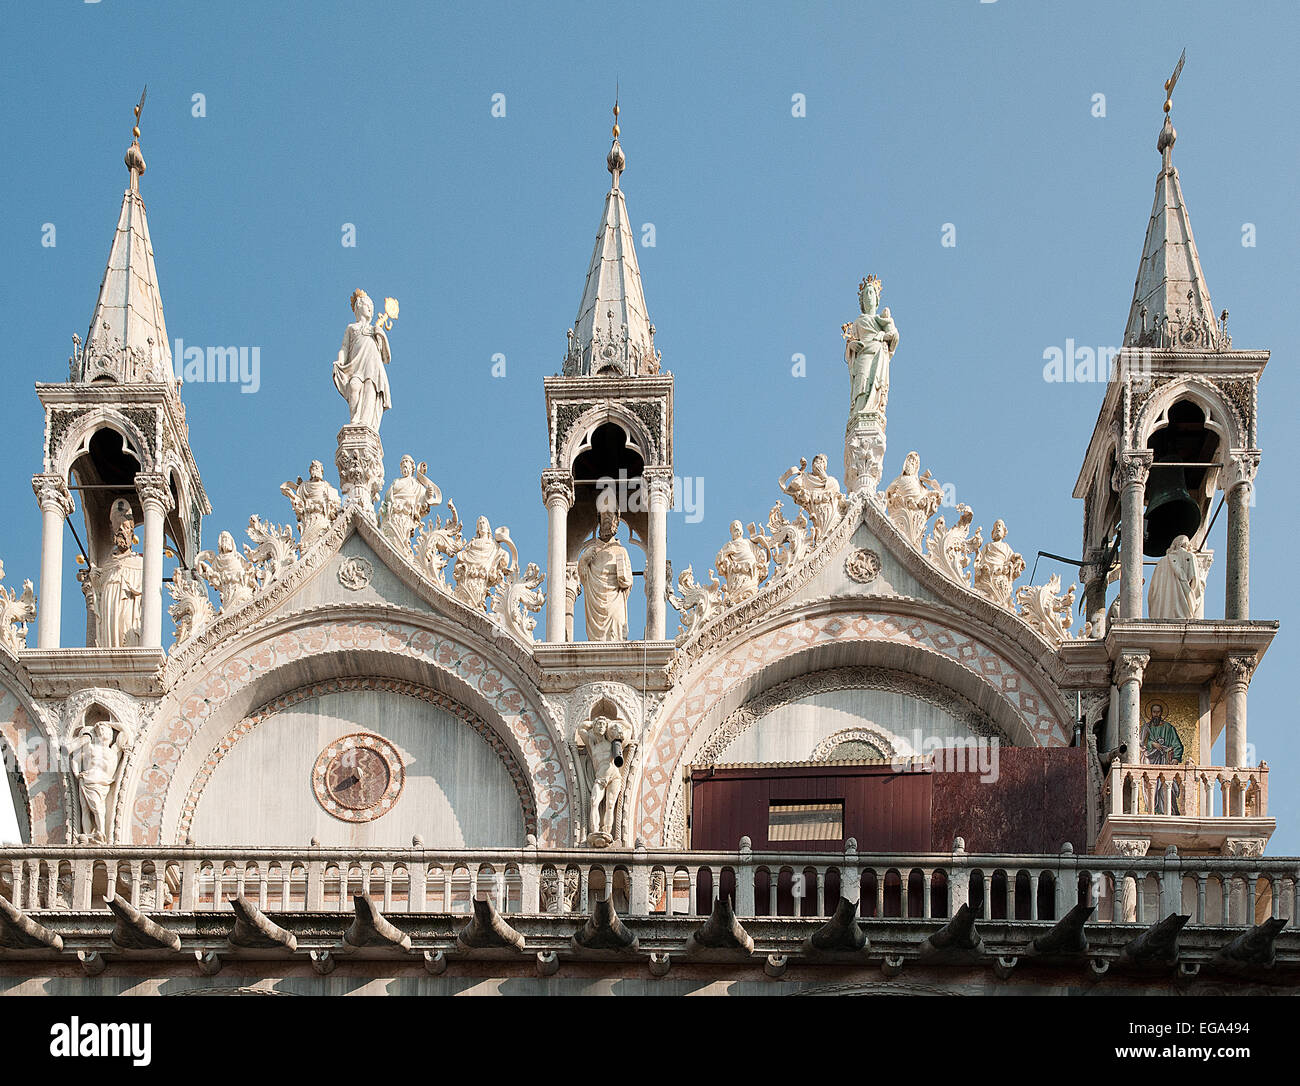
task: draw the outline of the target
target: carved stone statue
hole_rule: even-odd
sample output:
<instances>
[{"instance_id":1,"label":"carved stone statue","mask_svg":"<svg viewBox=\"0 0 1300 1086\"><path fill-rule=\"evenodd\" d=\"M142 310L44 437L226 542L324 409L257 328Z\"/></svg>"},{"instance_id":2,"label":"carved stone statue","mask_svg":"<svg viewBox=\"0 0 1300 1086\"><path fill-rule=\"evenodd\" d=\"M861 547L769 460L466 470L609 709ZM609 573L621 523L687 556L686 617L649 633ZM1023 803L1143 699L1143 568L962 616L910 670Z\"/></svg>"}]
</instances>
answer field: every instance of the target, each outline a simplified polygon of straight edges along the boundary
<instances>
[{"instance_id":1,"label":"carved stone statue","mask_svg":"<svg viewBox=\"0 0 1300 1086\"><path fill-rule=\"evenodd\" d=\"M1148 593L1148 614L1151 619L1171 621L1189 621L1203 618L1206 577L1208 573L1186 535L1179 535L1173 539L1166 553L1157 563L1153 572Z\"/></svg>"},{"instance_id":2,"label":"carved stone statue","mask_svg":"<svg viewBox=\"0 0 1300 1086\"><path fill-rule=\"evenodd\" d=\"M536 563L529 563L521 575L517 569L508 576L493 600L491 613L500 623L526 643L532 643L537 622L535 616L545 604L546 594L538 589L545 580L545 575Z\"/></svg>"},{"instance_id":3,"label":"carved stone statue","mask_svg":"<svg viewBox=\"0 0 1300 1086\"><path fill-rule=\"evenodd\" d=\"M91 573L96 620L98 647L130 647L139 645L141 634L143 580L143 556L132 549L136 542L134 514L127 499L116 499L111 508L112 551Z\"/></svg>"},{"instance_id":4,"label":"carved stone statue","mask_svg":"<svg viewBox=\"0 0 1300 1086\"><path fill-rule=\"evenodd\" d=\"M630 556L617 537L620 518L616 510L601 510L597 540L587 546L578 559L577 571L585 607L587 641L628 641L627 601L632 583Z\"/></svg>"},{"instance_id":5,"label":"carved stone statue","mask_svg":"<svg viewBox=\"0 0 1300 1086\"><path fill-rule=\"evenodd\" d=\"M809 535L807 514L802 511L793 523L785 519L781 504L778 500L770 510L766 532L762 533L762 539L775 564L774 576L779 576L800 563L808 554L813 544Z\"/></svg>"},{"instance_id":6,"label":"carved stone statue","mask_svg":"<svg viewBox=\"0 0 1300 1086\"><path fill-rule=\"evenodd\" d=\"M999 519L994 522L991 532L991 540L976 556L972 570L972 588L1001 607L1012 608L1012 584L1024 572L1025 564L1023 557L1012 550L1005 540L1007 530L1004 521Z\"/></svg>"},{"instance_id":7,"label":"carved stone statue","mask_svg":"<svg viewBox=\"0 0 1300 1086\"><path fill-rule=\"evenodd\" d=\"M15 590L0 586L0 644L16 654L26 647L27 623L36 619L36 600L31 580L24 580L22 594L18 595ZM4 564L0 561L0 582L4 577Z\"/></svg>"},{"instance_id":8,"label":"carved stone statue","mask_svg":"<svg viewBox=\"0 0 1300 1086\"><path fill-rule=\"evenodd\" d=\"M906 455L902 471L885 490L886 509L891 520L918 551L922 546L926 525L942 503L942 491L929 470L919 474L920 462L919 454L914 450Z\"/></svg>"},{"instance_id":9,"label":"carved stone statue","mask_svg":"<svg viewBox=\"0 0 1300 1086\"><path fill-rule=\"evenodd\" d=\"M333 379L336 388L346 401L350 412L349 425L364 426L378 432L383 412L392 406L390 389L386 369L391 359L389 343L385 330L388 319L383 317L372 325L374 306L369 296L358 288L351 297L351 307L357 320L347 326L339 354L333 365Z\"/></svg>"},{"instance_id":10,"label":"carved stone statue","mask_svg":"<svg viewBox=\"0 0 1300 1086\"><path fill-rule=\"evenodd\" d=\"M692 567L688 565L678 576L679 597L673 594L670 587L667 593L667 602L681 615L681 629L676 638L676 644L680 645L688 639L694 631L705 623L723 606L723 590L715 572L710 570L711 584L701 585L696 582Z\"/></svg>"},{"instance_id":11,"label":"carved stone statue","mask_svg":"<svg viewBox=\"0 0 1300 1086\"><path fill-rule=\"evenodd\" d=\"M597 716L577 728L576 736L579 745L585 749L591 771L589 836L586 843L592 847L608 847L616 835L615 819L618 801L625 783L625 765L635 746L630 728L617 718Z\"/></svg>"},{"instance_id":12,"label":"carved stone statue","mask_svg":"<svg viewBox=\"0 0 1300 1086\"><path fill-rule=\"evenodd\" d=\"M737 520L730 525L731 539L715 556L715 565L717 572L725 581L725 600L728 605L740 603L756 594L760 584L768 575L770 552L761 537L747 539L741 522Z\"/></svg>"},{"instance_id":13,"label":"carved stone statue","mask_svg":"<svg viewBox=\"0 0 1300 1086\"><path fill-rule=\"evenodd\" d=\"M216 614L203 585L184 568L177 568L172 579L167 585L174 602L168 610L176 626L174 634L176 647L201 633Z\"/></svg>"},{"instance_id":14,"label":"carved stone statue","mask_svg":"<svg viewBox=\"0 0 1300 1086\"><path fill-rule=\"evenodd\" d=\"M780 477L778 484L807 514L812 524L814 545L820 542L846 512L848 504L837 479L828 475L826 454L816 454L809 469L806 460L801 458L798 468L790 467Z\"/></svg>"},{"instance_id":15,"label":"carved stone statue","mask_svg":"<svg viewBox=\"0 0 1300 1086\"><path fill-rule=\"evenodd\" d=\"M441 504L442 494L438 487L427 478L427 464L421 461L418 466L410 455L403 455L400 464L400 475L391 485L378 510L382 534L399 549L408 552L423 519L433 506Z\"/></svg>"},{"instance_id":16,"label":"carved stone statue","mask_svg":"<svg viewBox=\"0 0 1300 1086\"><path fill-rule=\"evenodd\" d=\"M246 532L254 547L244 546L246 559L255 566L260 584L265 585L277 579L296 561L298 557L291 526L279 526L263 521L254 514L250 519Z\"/></svg>"},{"instance_id":17,"label":"carved stone statue","mask_svg":"<svg viewBox=\"0 0 1300 1086\"><path fill-rule=\"evenodd\" d=\"M324 480L324 469L321 460L312 460L309 469L309 479L305 482L300 476L296 483L286 482L281 485L281 491L290 501L297 519L301 548L305 553L328 528L330 523L341 511L342 507L339 493L333 486Z\"/></svg>"},{"instance_id":18,"label":"carved stone statue","mask_svg":"<svg viewBox=\"0 0 1300 1086\"><path fill-rule=\"evenodd\" d=\"M843 335L846 342L845 359L850 371L851 387L850 425L869 416L884 416L889 388L889 364L899 342L899 333L887 307L877 312L883 284L876 276L868 276L859 286L860 315L852 322L843 326Z\"/></svg>"},{"instance_id":19,"label":"carved stone statue","mask_svg":"<svg viewBox=\"0 0 1300 1086\"><path fill-rule=\"evenodd\" d=\"M111 831L111 794L119 782L125 764L126 732L116 729L110 721L82 724L68 748L68 752L74 775L77 781L83 814L81 839L85 842L109 843Z\"/></svg>"},{"instance_id":20,"label":"carved stone statue","mask_svg":"<svg viewBox=\"0 0 1300 1086\"><path fill-rule=\"evenodd\" d=\"M1018 612L1028 625L1055 645L1070 637L1069 629L1073 620L1072 612L1077 586L1073 584L1064 596L1060 595L1060 574L1053 574L1047 584L1039 586L1023 586L1016 591L1016 601L1019 607Z\"/></svg>"},{"instance_id":21,"label":"carved stone statue","mask_svg":"<svg viewBox=\"0 0 1300 1086\"><path fill-rule=\"evenodd\" d=\"M454 571L455 585L453 596L476 610L483 611L488 591L501 583L510 569L510 555L494 537L487 517L479 516L477 523L476 536L457 551ZM508 532L503 527L498 534L505 532L508 539Z\"/></svg>"},{"instance_id":22,"label":"carved stone statue","mask_svg":"<svg viewBox=\"0 0 1300 1086\"><path fill-rule=\"evenodd\" d=\"M218 593L223 611L231 611L248 601L258 588L255 567L244 557L237 553L233 536L227 530L219 534L217 553L207 550L200 552L196 559L196 570Z\"/></svg>"},{"instance_id":23,"label":"carved stone statue","mask_svg":"<svg viewBox=\"0 0 1300 1086\"><path fill-rule=\"evenodd\" d=\"M450 560L467 545L463 537L463 525L460 521L454 502L447 500L448 516L445 523L440 515L433 524L423 523L415 543L418 558L435 584L444 589L448 587L445 580L445 570Z\"/></svg>"},{"instance_id":24,"label":"carved stone statue","mask_svg":"<svg viewBox=\"0 0 1300 1086\"><path fill-rule=\"evenodd\" d=\"M952 528L945 528L944 518L938 516L927 544L927 557L943 572L961 584L969 584L969 575L966 568L970 562L971 556L979 552L983 541L979 530L974 537L968 537L969 528L973 518L973 511L966 504L958 504L959 520Z\"/></svg>"}]
</instances>

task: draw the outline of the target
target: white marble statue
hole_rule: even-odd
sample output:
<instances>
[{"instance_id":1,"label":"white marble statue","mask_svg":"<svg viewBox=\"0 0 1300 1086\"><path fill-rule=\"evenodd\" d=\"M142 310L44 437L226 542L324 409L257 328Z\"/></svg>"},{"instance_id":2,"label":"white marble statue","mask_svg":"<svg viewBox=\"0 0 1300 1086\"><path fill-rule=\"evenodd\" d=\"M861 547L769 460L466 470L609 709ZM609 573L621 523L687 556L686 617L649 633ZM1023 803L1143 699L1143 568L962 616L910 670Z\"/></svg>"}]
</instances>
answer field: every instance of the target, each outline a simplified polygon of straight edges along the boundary
<instances>
[{"instance_id":1,"label":"white marble statue","mask_svg":"<svg viewBox=\"0 0 1300 1086\"><path fill-rule=\"evenodd\" d=\"M392 358L385 329L396 315L396 304L386 305L386 314L373 324L374 306L369 296L358 288L351 297L351 307L357 320L347 326L339 354L333 365L333 379L336 388L349 405L349 425L362 426L378 432L384 411L392 407L390 388L386 368Z\"/></svg>"},{"instance_id":2,"label":"white marble statue","mask_svg":"<svg viewBox=\"0 0 1300 1086\"><path fill-rule=\"evenodd\" d=\"M850 369L851 387L850 427L869 416L883 416L887 405L890 361L899 341L899 333L887 307L878 311L883 282L874 276L869 276L861 282L859 290L860 314L854 321L843 326L843 336L846 342L844 358Z\"/></svg>"},{"instance_id":3,"label":"white marble statue","mask_svg":"<svg viewBox=\"0 0 1300 1086\"><path fill-rule=\"evenodd\" d=\"M1060 574L1053 574L1047 584L1039 586L1023 586L1016 591L1016 602L1019 608L1019 614L1029 626L1042 635L1052 644L1057 645L1071 636L1069 630L1073 620L1072 610L1078 585L1072 584L1066 595L1060 595Z\"/></svg>"},{"instance_id":4,"label":"white marble statue","mask_svg":"<svg viewBox=\"0 0 1300 1086\"><path fill-rule=\"evenodd\" d=\"M814 544L815 536L810 537L807 514L802 511L793 523L785 518L781 501L776 501L769 513L767 531L762 533L762 538L774 563L774 576L779 576L798 565L808 554Z\"/></svg>"},{"instance_id":5,"label":"white marble statue","mask_svg":"<svg viewBox=\"0 0 1300 1086\"><path fill-rule=\"evenodd\" d=\"M255 546L244 545L246 559L255 566L260 584L265 585L277 579L297 560L298 555L291 526L279 526L263 521L254 514L250 518L246 533Z\"/></svg>"},{"instance_id":6,"label":"white marble statue","mask_svg":"<svg viewBox=\"0 0 1300 1086\"><path fill-rule=\"evenodd\" d=\"M1181 621L1197 620L1204 617L1205 586L1208 569L1204 567L1186 535L1179 535L1173 539L1166 553L1157 563L1152 575L1148 592L1148 617L1154 620Z\"/></svg>"},{"instance_id":7,"label":"white marble statue","mask_svg":"<svg viewBox=\"0 0 1300 1086\"><path fill-rule=\"evenodd\" d=\"M81 841L87 843L110 843L111 837L112 795L118 784L125 764L126 732L115 728L110 721L82 724L68 748L70 763L77 782L82 808L82 826Z\"/></svg>"},{"instance_id":8,"label":"white marble statue","mask_svg":"<svg viewBox=\"0 0 1300 1086\"><path fill-rule=\"evenodd\" d=\"M715 568L725 583L725 602L729 605L740 603L754 596L758 591L760 584L768 575L770 552L765 541L754 533L752 524L750 538L746 538L742 523L736 519L730 526L731 539L715 556Z\"/></svg>"},{"instance_id":9,"label":"white marble statue","mask_svg":"<svg viewBox=\"0 0 1300 1086\"><path fill-rule=\"evenodd\" d=\"M455 587L453 596L475 610L484 611L488 591L500 585L510 570L510 555L494 537L487 517L481 516L477 520L476 535L457 550L454 571ZM505 533L507 539L508 531L502 527L497 534Z\"/></svg>"},{"instance_id":10,"label":"white marble statue","mask_svg":"<svg viewBox=\"0 0 1300 1086\"><path fill-rule=\"evenodd\" d=\"M305 482L300 476L295 483L286 481L279 489L290 501L297 519L301 549L305 552L324 534L333 519L339 515L342 509L341 499L338 491L324 479L324 469L321 460L312 460L309 469L309 479Z\"/></svg>"},{"instance_id":11,"label":"white marble statue","mask_svg":"<svg viewBox=\"0 0 1300 1086\"><path fill-rule=\"evenodd\" d=\"M446 589L445 571L448 564L467 544L463 537L463 525L460 520L454 502L449 499L447 503L448 516L445 523L440 515L433 524L422 523L415 544L417 556L430 577L438 587Z\"/></svg>"},{"instance_id":12,"label":"white marble statue","mask_svg":"<svg viewBox=\"0 0 1300 1086\"><path fill-rule=\"evenodd\" d=\"M232 611L251 599L258 586L255 567L244 557L237 552L233 536L227 530L219 534L217 551L205 550L199 553L196 559L196 572L217 591L223 611Z\"/></svg>"},{"instance_id":13,"label":"white marble statue","mask_svg":"<svg viewBox=\"0 0 1300 1086\"><path fill-rule=\"evenodd\" d=\"M134 514L127 499L116 499L111 508L112 551L92 572L90 579L93 593L98 647L110 648L139 646L141 635L143 576L143 556L132 549L136 543Z\"/></svg>"},{"instance_id":14,"label":"white marble statue","mask_svg":"<svg viewBox=\"0 0 1300 1086\"><path fill-rule=\"evenodd\" d=\"M667 602L681 615L681 629L676 638L676 644L683 644L694 631L704 624L723 606L723 589L714 571L710 570L711 583L702 585L696 582L692 567L688 565L678 576L678 589L681 595L674 595L670 586L667 592Z\"/></svg>"},{"instance_id":15,"label":"white marble statue","mask_svg":"<svg viewBox=\"0 0 1300 1086\"><path fill-rule=\"evenodd\" d=\"M578 559L577 572L582 591L586 621L586 640L591 641L625 641L629 638L627 602L633 579L629 554L618 539L619 516L616 510L601 510L597 539L588 545Z\"/></svg>"},{"instance_id":16,"label":"white marble statue","mask_svg":"<svg viewBox=\"0 0 1300 1086\"><path fill-rule=\"evenodd\" d=\"M890 519L915 548L920 550L924 539L926 525L942 503L942 490L929 470L919 474L920 458L915 450L905 456L902 472L890 483L885 492L886 507Z\"/></svg>"},{"instance_id":17,"label":"white marble statue","mask_svg":"<svg viewBox=\"0 0 1300 1086\"><path fill-rule=\"evenodd\" d=\"M952 528L947 528L943 517L938 517L927 543L927 556L933 564L948 576L960 583L969 585L969 574L967 570L971 557L979 552L983 542L980 530L973 538L968 535L974 512L964 503L958 505L959 519Z\"/></svg>"},{"instance_id":18,"label":"white marble statue","mask_svg":"<svg viewBox=\"0 0 1300 1086\"><path fill-rule=\"evenodd\" d=\"M826 454L816 454L809 469L806 459L801 458L798 468L792 467L786 470L777 483L807 514L812 525L814 546L820 542L846 512L848 504L837 480L828 474Z\"/></svg>"},{"instance_id":19,"label":"white marble statue","mask_svg":"<svg viewBox=\"0 0 1300 1086\"><path fill-rule=\"evenodd\" d=\"M16 654L26 647L27 623L36 619L36 600L32 582L25 579L21 596L14 590L0 586L0 644ZM4 579L4 565L0 561L0 582Z\"/></svg>"},{"instance_id":20,"label":"white marble statue","mask_svg":"<svg viewBox=\"0 0 1300 1086\"><path fill-rule=\"evenodd\" d=\"M421 461L418 465L409 454L403 456L400 462L400 475L391 485L378 511L382 534L399 549L408 553L423 520L433 506L442 504L441 490L427 476L427 464Z\"/></svg>"},{"instance_id":21,"label":"white marble statue","mask_svg":"<svg viewBox=\"0 0 1300 1086\"><path fill-rule=\"evenodd\" d=\"M1007 531L1005 522L999 519L994 522L991 532L991 541L976 555L972 569L972 588L998 605L1012 609L1012 587L1014 582L1025 570L1025 560L1004 541Z\"/></svg>"},{"instance_id":22,"label":"white marble statue","mask_svg":"<svg viewBox=\"0 0 1300 1086\"><path fill-rule=\"evenodd\" d=\"M598 716L579 726L575 734L579 744L585 751L590 765L590 780L589 835L586 843L592 847L606 847L612 843L617 833L615 822L618 800L623 790L627 765L635 746L630 728L617 718Z\"/></svg>"},{"instance_id":23,"label":"white marble statue","mask_svg":"<svg viewBox=\"0 0 1300 1086\"><path fill-rule=\"evenodd\" d=\"M545 574L536 563L529 563L522 573L518 571L516 558L515 567L505 580L492 600L491 613L493 618L526 643L532 643L537 622L535 615L545 606L546 594L539 590L545 579Z\"/></svg>"},{"instance_id":24,"label":"white marble statue","mask_svg":"<svg viewBox=\"0 0 1300 1086\"><path fill-rule=\"evenodd\" d=\"M175 624L174 638L176 647L201 633L215 615L215 610L202 583L183 567L178 567L168 585L169 592L174 602L168 610Z\"/></svg>"}]
</instances>

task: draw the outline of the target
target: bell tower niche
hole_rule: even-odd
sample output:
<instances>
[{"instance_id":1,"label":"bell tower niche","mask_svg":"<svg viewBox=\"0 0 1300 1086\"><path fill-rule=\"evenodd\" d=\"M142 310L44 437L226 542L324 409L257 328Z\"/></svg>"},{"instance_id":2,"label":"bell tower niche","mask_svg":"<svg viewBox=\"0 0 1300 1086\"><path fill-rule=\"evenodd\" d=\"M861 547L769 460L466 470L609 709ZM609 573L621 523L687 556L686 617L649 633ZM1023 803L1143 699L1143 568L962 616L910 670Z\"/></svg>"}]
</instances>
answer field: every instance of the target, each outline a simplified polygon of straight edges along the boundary
<instances>
[{"instance_id":1,"label":"bell tower niche","mask_svg":"<svg viewBox=\"0 0 1300 1086\"><path fill-rule=\"evenodd\" d=\"M43 471L32 480L42 515L42 558L38 621L38 649L60 648L64 527L79 500L84 520L84 540L73 530L78 546L78 578L87 602L87 647L161 649L163 568L165 554L191 567L199 551L202 517L211 512L190 447L179 378L174 372L140 181L146 167L139 143L142 96L125 161L130 177L85 343L75 336L67 383L36 385L46 418Z\"/></svg>"},{"instance_id":2,"label":"bell tower niche","mask_svg":"<svg viewBox=\"0 0 1300 1086\"><path fill-rule=\"evenodd\" d=\"M619 553L625 543L641 552L643 580L646 603L645 640L661 641L665 634L666 584L666 515L672 501L672 440L673 376L660 371L661 356L654 346L655 328L648 318L633 238L620 181L626 162L616 122L606 165L612 177L575 324L569 331L562 375L544 379L550 443L550 466L542 475L543 498L548 510L548 576L546 641L574 641L575 611L583 612L586 640L635 640L626 627L626 600L633 590Z\"/></svg>"}]
</instances>

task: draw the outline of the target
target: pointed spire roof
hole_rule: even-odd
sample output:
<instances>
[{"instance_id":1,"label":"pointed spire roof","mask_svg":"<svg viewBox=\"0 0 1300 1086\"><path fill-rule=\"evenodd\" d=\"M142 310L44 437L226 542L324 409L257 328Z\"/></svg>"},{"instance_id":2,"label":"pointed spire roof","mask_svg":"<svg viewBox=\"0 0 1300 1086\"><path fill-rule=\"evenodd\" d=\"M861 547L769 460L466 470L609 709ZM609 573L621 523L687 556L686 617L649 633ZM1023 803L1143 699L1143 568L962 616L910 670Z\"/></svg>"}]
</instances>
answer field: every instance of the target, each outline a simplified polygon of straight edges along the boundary
<instances>
[{"instance_id":1,"label":"pointed spire roof","mask_svg":"<svg viewBox=\"0 0 1300 1086\"><path fill-rule=\"evenodd\" d=\"M569 332L569 347L564 364L565 376L615 375L628 376L658 373L660 356L654 347L655 329L648 317L636 255L635 240L619 181L627 163L619 142L618 103L614 107L613 141L607 157L607 167L612 177L612 186L607 196L574 327Z\"/></svg>"},{"instance_id":2,"label":"pointed spire roof","mask_svg":"<svg viewBox=\"0 0 1300 1086\"><path fill-rule=\"evenodd\" d=\"M139 180L146 167L140 148L138 123L145 95L135 109L136 125L124 160L129 172L129 184L124 196L105 271L83 349L74 359L73 380L89 382L101 376L124 383L172 383L174 379L171 355L144 203L139 192Z\"/></svg>"},{"instance_id":3,"label":"pointed spire roof","mask_svg":"<svg viewBox=\"0 0 1300 1086\"><path fill-rule=\"evenodd\" d=\"M1171 162L1176 133L1169 116L1170 100L1166 98L1164 122L1156 144L1162 161L1124 337L1125 346L1198 349L1225 349L1230 343L1216 317L1203 273L1177 171ZM1165 85L1167 94L1171 93L1181 61L1173 79Z\"/></svg>"}]
</instances>

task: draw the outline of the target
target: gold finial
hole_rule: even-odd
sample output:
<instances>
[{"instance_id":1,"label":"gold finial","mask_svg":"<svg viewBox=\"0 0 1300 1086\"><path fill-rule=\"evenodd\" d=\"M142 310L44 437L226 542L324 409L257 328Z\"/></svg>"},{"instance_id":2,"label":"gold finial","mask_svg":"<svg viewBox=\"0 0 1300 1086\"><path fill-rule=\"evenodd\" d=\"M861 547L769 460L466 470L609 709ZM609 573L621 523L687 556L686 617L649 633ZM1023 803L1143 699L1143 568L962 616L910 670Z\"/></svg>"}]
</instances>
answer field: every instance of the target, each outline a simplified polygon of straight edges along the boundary
<instances>
[{"instance_id":1,"label":"gold finial","mask_svg":"<svg viewBox=\"0 0 1300 1086\"><path fill-rule=\"evenodd\" d=\"M1180 75L1185 61L1185 48L1184 48L1170 78L1165 82L1164 87L1166 94L1166 98L1163 109L1166 114L1170 114L1172 102L1172 93Z\"/></svg>"},{"instance_id":2,"label":"gold finial","mask_svg":"<svg viewBox=\"0 0 1300 1086\"><path fill-rule=\"evenodd\" d=\"M124 162L132 176L132 187L136 188L139 175L145 171L146 167L139 145L140 131L139 125L140 119L147 94L147 84L142 91L140 101L134 109L134 122L132 130L133 140L125 155Z\"/></svg>"},{"instance_id":3,"label":"gold finial","mask_svg":"<svg viewBox=\"0 0 1300 1086\"><path fill-rule=\"evenodd\" d=\"M616 81L616 97L613 109L613 113L615 120L612 131L614 138L617 139L620 134L620 128L618 122L618 117L620 112L619 103L619 98L618 85Z\"/></svg>"}]
</instances>

